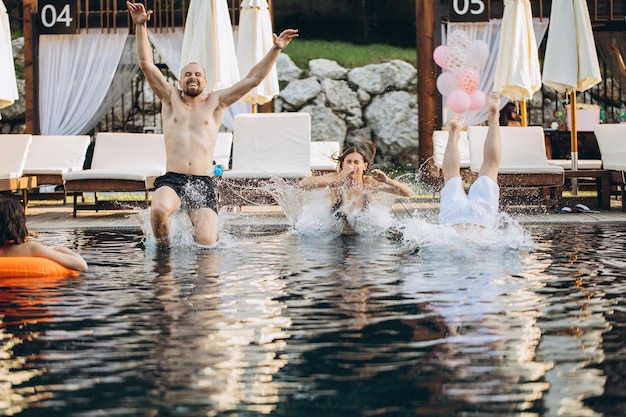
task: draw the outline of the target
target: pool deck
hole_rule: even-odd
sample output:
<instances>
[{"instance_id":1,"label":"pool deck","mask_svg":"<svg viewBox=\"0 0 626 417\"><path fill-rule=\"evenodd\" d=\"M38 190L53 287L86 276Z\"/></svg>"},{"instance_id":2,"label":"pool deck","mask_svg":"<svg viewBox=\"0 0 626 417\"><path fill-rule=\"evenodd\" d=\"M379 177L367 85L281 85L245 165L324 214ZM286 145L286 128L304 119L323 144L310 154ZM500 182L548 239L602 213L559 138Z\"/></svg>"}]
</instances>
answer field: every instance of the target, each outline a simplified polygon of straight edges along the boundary
<instances>
[{"instance_id":1,"label":"pool deck","mask_svg":"<svg viewBox=\"0 0 626 417\"><path fill-rule=\"evenodd\" d=\"M79 211L76 218L72 218L72 205L69 201L65 206L59 201L30 201L27 211L27 225L30 231L65 230L85 230L89 229L112 230L141 230L138 217L143 210L131 210ZM621 211L621 201L611 199L611 210L602 210L598 213L574 213L562 214L556 213L543 207L508 207L505 211L522 224L626 223L626 212ZM240 226L250 225L261 226L288 226L288 221L279 206L251 206L242 208L234 212L229 212L228 221ZM418 210L428 214L435 219L439 206L436 198L406 198L398 200L392 207L394 214L400 218L405 218L411 216ZM567 201L563 204L571 207L580 202L593 207L590 202L579 199Z\"/></svg>"}]
</instances>

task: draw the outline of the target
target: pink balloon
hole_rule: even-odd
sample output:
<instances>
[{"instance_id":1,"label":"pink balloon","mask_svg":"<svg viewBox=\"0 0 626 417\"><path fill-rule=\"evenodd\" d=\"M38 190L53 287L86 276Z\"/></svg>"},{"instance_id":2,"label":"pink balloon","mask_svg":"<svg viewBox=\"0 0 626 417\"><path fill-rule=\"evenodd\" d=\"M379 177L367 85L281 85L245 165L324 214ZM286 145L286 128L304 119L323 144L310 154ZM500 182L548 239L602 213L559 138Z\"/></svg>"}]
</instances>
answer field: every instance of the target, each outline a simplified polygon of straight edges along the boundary
<instances>
[{"instance_id":1,"label":"pink balloon","mask_svg":"<svg viewBox=\"0 0 626 417\"><path fill-rule=\"evenodd\" d=\"M469 110L478 110L484 107L486 103L486 97L485 93L480 90L475 90L469 94L470 102Z\"/></svg>"},{"instance_id":2,"label":"pink balloon","mask_svg":"<svg viewBox=\"0 0 626 417\"><path fill-rule=\"evenodd\" d=\"M446 105L451 112L459 114L465 113L469 109L470 103L470 98L469 94L462 90L458 89L451 92L448 96L446 101Z\"/></svg>"},{"instance_id":3,"label":"pink balloon","mask_svg":"<svg viewBox=\"0 0 626 417\"><path fill-rule=\"evenodd\" d=\"M450 72L442 72L438 77L436 81L437 88L440 93L444 96L449 95L453 91L459 88L457 84L457 76Z\"/></svg>"},{"instance_id":4,"label":"pink balloon","mask_svg":"<svg viewBox=\"0 0 626 417\"><path fill-rule=\"evenodd\" d=\"M437 47L436 47L433 53L433 56L435 63L444 69L448 69L445 65L445 55L448 48L446 45L441 45Z\"/></svg>"},{"instance_id":5,"label":"pink balloon","mask_svg":"<svg viewBox=\"0 0 626 417\"><path fill-rule=\"evenodd\" d=\"M468 93L472 92L478 87L480 79L478 71L474 68L470 67L466 67L459 72L457 76L457 83L459 87L463 90Z\"/></svg>"}]
</instances>

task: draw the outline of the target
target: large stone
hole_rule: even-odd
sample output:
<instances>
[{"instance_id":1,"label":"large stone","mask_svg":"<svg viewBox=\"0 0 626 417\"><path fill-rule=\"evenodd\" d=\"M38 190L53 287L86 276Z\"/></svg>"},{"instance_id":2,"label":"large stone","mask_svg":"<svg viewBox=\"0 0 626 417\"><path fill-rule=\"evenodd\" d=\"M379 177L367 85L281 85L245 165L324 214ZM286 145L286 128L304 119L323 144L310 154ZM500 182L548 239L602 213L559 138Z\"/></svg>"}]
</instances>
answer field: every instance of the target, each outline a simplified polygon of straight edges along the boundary
<instances>
[{"instance_id":1,"label":"large stone","mask_svg":"<svg viewBox=\"0 0 626 417\"><path fill-rule=\"evenodd\" d=\"M406 90L415 89L417 82L417 69L411 64L405 61L399 60L393 60L388 63L395 68L394 87L399 90Z\"/></svg>"},{"instance_id":2,"label":"large stone","mask_svg":"<svg viewBox=\"0 0 626 417\"><path fill-rule=\"evenodd\" d=\"M12 49L14 61L16 65L19 65L24 66L24 37L20 37L15 39L12 41Z\"/></svg>"},{"instance_id":3,"label":"large stone","mask_svg":"<svg viewBox=\"0 0 626 417\"><path fill-rule=\"evenodd\" d=\"M417 152L418 142L418 118L416 96L403 91L395 91L374 97L364 113L366 124L371 130L376 144L386 159L398 163L402 161L416 167L418 156Z\"/></svg>"},{"instance_id":4,"label":"large stone","mask_svg":"<svg viewBox=\"0 0 626 417\"><path fill-rule=\"evenodd\" d=\"M360 119L362 116L362 109L356 91L352 90L347 82L338 80L328 79L324 79L321 83L322 92L326 95L326 102L335 113L342 113L348 116L356 117Z\"/></svg>"},{"instance_id":5,"label":"large stone","mask_svg":"<svg viewBox=\"0 0 626 417\"><path fill-rule=\"evenodd\" d=\"M395 87L396 79L395 81L397 67L389 63L384 63L380 64L373 64L353 69L348 72L348 81L371 94L381 94L386 91L391 87Z\"/></svg>"},{"instance_id":6,"label":"large stone","mask_svg":"<svg viewBox=\"0 0 626 417\"><path fill-rule=\"evenodd\" d=\"M299 109L317 96L321 91L321 85L315 77L310 77L302 80L292 81L286 88L281 91L280 96L285 102L290 104L294 109Z\"/></svg>"},{"instance_id":7,"label":"large stone","mask_svg":"<svg viewBox=\"0 0 626 417\"><path fill-rule=\"evenodd\" d=\"M2 116L2 122L10 122L21 121L25 120L25 81L22 79L17 79L18 99L11 105L7 107L0 109L0 113Z\"/></svg>"},{"instance_id":8,"label":"large stone","mask_svg":"<svg viewBox=\"0 0 626 417\"><path fill-rule=\"evenodd\" d=\"M353 130L349 132L346 138L346 143L353 144L361 143L372 140L372 133L370 127L365 127Z\"/></svg>"},{"instance_id":9,"label":"large stone","mask_svg":"<svg viewBox=\"0 0 626 417\"><path fill-rule=\"evenodd\" d=\"M347 127L344 121L332 112L330 108L324 106L314 105L307 105L299 111L308 113L311 117L311 141L337 141L343 144L347 133Z\"/></svg>"},{"instance_id":10,"label":"large stone","mask_svg":"<svg viewBox=\"0 0 626 417\"><path fill-rule=\"evenodd\" d=\"M283 81L290 82L299 79L302 74L302 70L296 66L289 56L284 53L280 53L278 58L276 62L276 66L278 78L279 81Z\"/></svg>"},{"instance_id":11,"label":"large stone","mask_svg":"<svg viewBox=\"0 0 626 417\"><path fill-rule=\"evenodd\" d=\"M346 80L348 70L341 66L335 61L321 58L309 61L309 67L311 75L315 76L319 79Z\"/></svg>"}]
</instances>

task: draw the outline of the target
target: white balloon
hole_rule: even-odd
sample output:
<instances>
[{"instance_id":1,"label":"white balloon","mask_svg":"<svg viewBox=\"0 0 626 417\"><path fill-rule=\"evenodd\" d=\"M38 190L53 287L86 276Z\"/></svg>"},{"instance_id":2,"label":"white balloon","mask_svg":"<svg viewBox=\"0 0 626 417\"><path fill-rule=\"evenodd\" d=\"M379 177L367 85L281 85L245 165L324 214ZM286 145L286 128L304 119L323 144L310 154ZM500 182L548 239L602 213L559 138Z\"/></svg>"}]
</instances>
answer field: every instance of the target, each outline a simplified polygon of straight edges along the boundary
<instances>
[{"instance_id":1,"label":"white balloon","mask_svg":"<svg viewBox=\"0 0 626 417\"><path fill-rule=\"evenodd\" d=\"M489 57L490 53L489 47L485 41L479 40L474 40L467 46L465 50L466 60L466 65L471 67L478 68L484 65L487 61Z\"/></svg>"},{"instance_id":2,"label":"white balloon","mask_svg":"<svg viewBox=\"0 0 626 417\"><path fill-rule=\"evenodd\" d=\"M463 49L467 47L470 41L464 30L457 29L450 34L447 42L448 46L453 46L459 47Z\"/></svg>"},{"instance_id":3,"label":"white balloon","mask_svg":"<svg viewBox=\"0 0 626 417\"><path fill-rule=\"evenodd\" d=\"M466 65L466 57L464 51L459 47L448 47L445 56L445 64L449 71L456 74L460 72Z\"/></svg>"},{"instance_id":4,"label":"white balloon","mask_svg":"<svg viewBox=\"0 0 626 417\"><path fill-rule=\"evenodd\" d=\"M454 73L448 72L442 72L438 77L436 81L436 85L438 90L443 96L447 96L453 91L459 88L457 82L457 77Z\"/></svg>"}]
</instances>

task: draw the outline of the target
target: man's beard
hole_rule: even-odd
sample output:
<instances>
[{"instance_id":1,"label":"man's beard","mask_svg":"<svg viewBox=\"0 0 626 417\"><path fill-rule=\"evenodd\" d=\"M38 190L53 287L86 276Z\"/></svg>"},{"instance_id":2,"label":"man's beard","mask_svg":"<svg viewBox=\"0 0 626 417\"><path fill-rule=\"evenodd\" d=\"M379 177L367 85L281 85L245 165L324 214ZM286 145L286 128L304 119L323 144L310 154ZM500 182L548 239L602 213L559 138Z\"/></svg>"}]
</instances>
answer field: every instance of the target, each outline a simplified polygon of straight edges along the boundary
<instances>
[{"instance_id":1,"label":"man's beard","mask_svg":"<svg viewBox=\"0 0 626 417\"><path fill-rule=\"evenodd\" d=\"M202 90L198 89L191 91L188 89L183 89L183 93L188 96L190 97L194 97L199 96L202 92Z\"/></svg>"}]
</instances>

